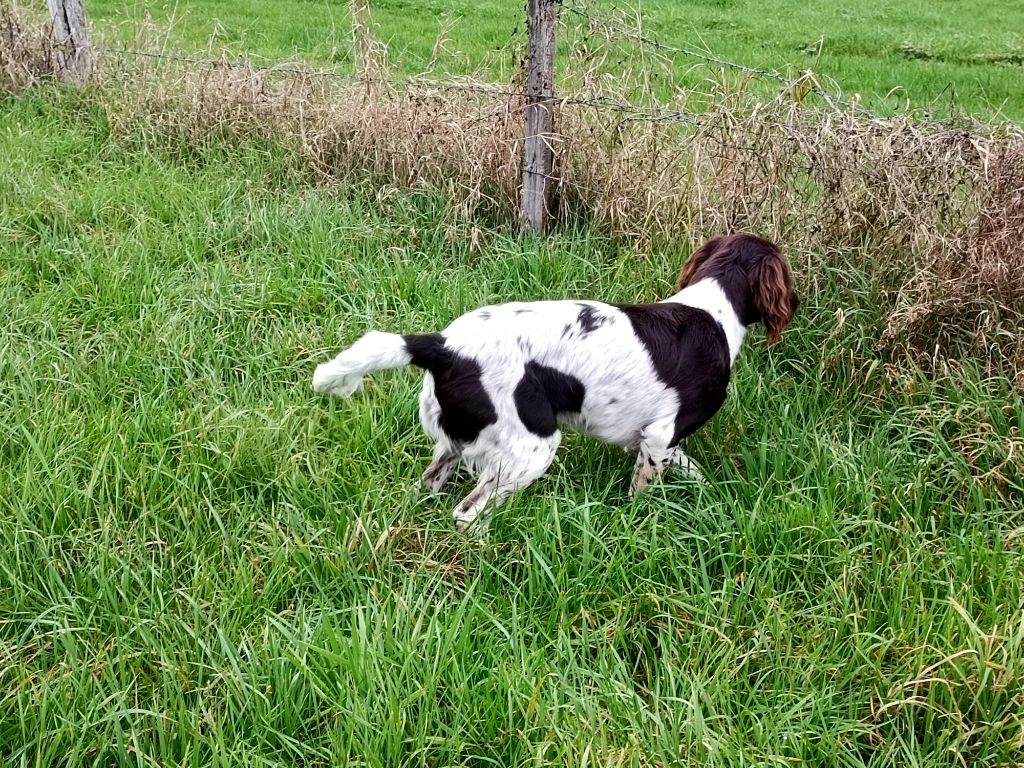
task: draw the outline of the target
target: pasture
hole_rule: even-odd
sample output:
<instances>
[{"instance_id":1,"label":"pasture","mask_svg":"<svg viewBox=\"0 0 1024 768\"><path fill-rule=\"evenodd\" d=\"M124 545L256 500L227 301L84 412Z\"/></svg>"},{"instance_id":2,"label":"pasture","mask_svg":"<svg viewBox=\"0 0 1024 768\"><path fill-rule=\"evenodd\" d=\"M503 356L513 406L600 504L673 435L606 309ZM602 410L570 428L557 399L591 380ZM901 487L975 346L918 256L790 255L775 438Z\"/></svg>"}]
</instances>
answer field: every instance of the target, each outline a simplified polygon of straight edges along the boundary
<instances>
[{"instance_id":1,"label":"pasture","mask_svg":"<svg viewBox=\"0 0 1024 768\"><path fill-rule=\"evenodd\" d=\"M748 66L773 69L793 78L808 69L834 81L847 97L858 94L866 105L884 112L910 105L941 117L954 112L1024 121L1024 90L1020 86L1024 53L1024 5L996 0L917 0L896 4L879 0L840 4L826 0L775 0L767 5L756 0L680 2L676 0L648 0L642 3L566 4L599 12L616 8L641 10L644 32L664 43L706 51ZM172 47L278 59L296 58L345 70L352 68L351 20L346 3L302 0L189 0L172 4L122 3L115 0L91 0L90 15L108 28L120 27L120 42L131 41L131 31L148 15L161 28L170 25ZM518 0L453 0L449 2L412 2L408 0L373 0L370 4L376 36L387 45L390 62L400 74L419 74L433 62L432 73L437 76L483 72L506 77L513 65L513 51L523 52L523 3ZM682 56L672 71L680 84L693 87L708 77L707 69ZM583 22L568 9L563 15L570 25Z\"/></svg>"},{"instance_id":2,"label":"pasture","mask_svg":"<svg viewBox=\"0 0 1024 768\"><path fill-rule=\"evenodd\" d=\"M582 437L570 435L550 473L497 511L483 541L456 534L449 514L468 484L429 497L418 485L430 448L417 420L418 371L380 372L350 401L313 396L312 367L370 328L413 332L439 329L468 308L500 301L571 297L640 302L665 296L690 248L685 239L639 245L581 217L546 238L522 237L499 218L470 215L443 190L425 183L411 189L376 178L318 176L294 143L265 136L161 134L165 121L119 120L111 90L43 86L0 96L0 502L0 754L9 765L698 766L1012 766L1024 761L1024 409L1019 380L976 354L930 361L883 346L894 290L881 268L868 269L858 249L799 248L792 253L802 303L795 322L775 347L754 332L740 355L725 408L686 444L710 481L700 486L673 475L636 500L626 497L632 458ZM236 19L233 5L196 2L176 29L184 48L203 45L215 14L237 50L329 57L298 25L329 29L333 5L269 2ZM823 4L805 4L778 25L738 6L692 4L695 12L726 19L717 53L782 67L757 41L759 27L796 40L827 24L858 39L940 34L892 8L892 26L846 24ZM914 60L901 65L928 100L963 68L992 74L978 108L1008 83L1005 66ZM966 51L1012 48L1008 10L984 3L958 27ZM465 7L478 20L452 42L476 63L506 29L495 2ZM377 21L422 58L437 30L413 23L411 6L375 2ZM892 56L850 55L835 59L865 92ZM674 5L651 3L652 24L672 32ZM95 2L93 19L120 19L113 3ZM884 7L871 1L848 12L870 18Z\"/></svg>"}]
</instances>

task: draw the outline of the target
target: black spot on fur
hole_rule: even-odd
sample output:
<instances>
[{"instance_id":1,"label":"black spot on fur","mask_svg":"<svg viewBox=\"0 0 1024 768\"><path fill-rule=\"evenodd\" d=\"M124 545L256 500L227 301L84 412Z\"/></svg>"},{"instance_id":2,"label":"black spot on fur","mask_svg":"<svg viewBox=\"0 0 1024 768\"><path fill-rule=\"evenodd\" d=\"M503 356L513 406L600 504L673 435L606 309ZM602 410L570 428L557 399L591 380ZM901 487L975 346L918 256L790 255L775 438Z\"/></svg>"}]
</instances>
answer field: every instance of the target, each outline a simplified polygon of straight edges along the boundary
<instances>
[{"instance_id":1,"label":"black spot on fur","mask_svg":"<svg viewBox=\"0 0 1024 768\"><path fill-rule=\"evenodd\" d=\"M620 401L616 398L613 397L609 399L609 404L612 405L616 404Z\"/></svg>"},{"instance_id":2,"label":"black spot on fur","mask_svg":"<svg viewBox=\"0 0 1024 768\"><path fill-rule=\"evenodd\" d=\"M524 314L530 313L534 310L523 308L521 308L514 311L514 315L518 316Z\"/></svg>"},{"instance_id":3,"label":"black spot on fur","mask_svg":"<svg viewBox=\"0 0 1024 768\"><path fill-rule=\"evenodd\" d=\"M518 415L526 427L535 434L546 437L554 433L557 428L557 417L560 413L580 412L585 395L585 389L582 383L575 377L531 361L526 364L523 377L515 388L513 395Z\"/></svg>"},{"instance_id":4,"label":"black spot on fur","mask_svg":"<svg viewBox=\"0 0 1024 768\"><path fill-rule=\"evenodd\" d=\"M485 427L498 421L493 403L481 383L482 368L475 360L455 353L447 348L444 336L439 333L408 335L404 337L406 348L412 357L412 364L429 371L434 378L436 397L441 410L439 425L453 441L464 444L473 442Z\"/></svg>"},{"instance_id":5,"label":"black spot on fur","mask_svg":"<svg viewBox=\"0 0 1024 768\"><path fill-rule=\"evenodd\" d=\"M705 310L673 303L619 306L628 317L635 333L647 350L658 377L668 386L676 390L680 405L671 446L696 431L714 415L725 401L730 374L730 362L727 338L721 326Z\"/></svg>"},{"instance_id":6,"label":"black spot on fur","mask_svg":"<svg viewBox=\"0 0 1024 768\"><path fill-rule=\"evenodd\" d=\"M578 304L581 308L576 320L584 334L589 333L599 328L610 320L608 317L601 314L597 308L588 304Z\"/></svg>"},{"instance_id":7,"label":"black spot on fur","mask_svg":"<svg viewBox=\"0 0 1024 768\"><path fill-rule=\"evenodd\" d=\"M479 310L476 315L482 320L486 321L491 319L491 313L487 310Z\"/></svg>"},{"instance_id":8,"label":"black spot on fur","mask_svg":"<svg viewBox=\"0 0 1024 768\"><path fill-rule=\"evenodd\" d=\"M453 354L446 347L446 340L442 333L427 333L429 334L407 335L403 336L406 348L412 358L411 364L431 371L432 366L438 366L449 362Z\"/></svg>"},{"instance_id":9,"label":"black spot on fur","mask_svg":"<svg viewBox=\"0 0 1024 768\"><path fill-rule=\"evenodd\" d=\"M572 330L572 324L566 324L563 329L561 336L562 339L565 339L571 336Z\"/></svg>"}]
</instances>

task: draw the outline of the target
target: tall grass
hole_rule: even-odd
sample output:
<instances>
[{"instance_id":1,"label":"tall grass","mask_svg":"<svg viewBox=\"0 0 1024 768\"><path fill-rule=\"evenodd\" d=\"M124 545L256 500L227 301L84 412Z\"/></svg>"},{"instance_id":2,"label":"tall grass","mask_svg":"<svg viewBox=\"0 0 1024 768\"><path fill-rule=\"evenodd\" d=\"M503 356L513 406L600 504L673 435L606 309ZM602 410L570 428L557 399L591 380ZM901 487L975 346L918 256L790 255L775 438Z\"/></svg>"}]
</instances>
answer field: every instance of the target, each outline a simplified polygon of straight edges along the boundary
<instances>
[{"instance_id":1,"label":"tall grass","mask_svg":"<svg viewBox=\"0 0 1024 768\"><path fill-rule=\"evenodd\" d=\"M33 22L12 5L5 3L0 6L0 94L18 91L44 80L54 77L57 71L57 64L49 26L39 21Z\"/></svg>"},{"instance_id":2,"label":"tall grass","mask_svg":"<svg viewBox=\"0 0 1024 768\"><path fill-rule=\"evenodd\" d=\"M313 398L307 384L313 363L369 328L436 329L470 306L513 298L597 296L620 301L654 298L668 290L685 247L644 259L591 229L527 242L453 216L444 196L347 185L330 190L310 189L289 151L262 142L188 152L120 143L86 95L39 93L8 102L0 122L0 199L4 214L0 403L10 427L0 435L0 670L0 746L14 764L434 764L733 765L796 759L823 765L947 765L958 753L970 765L1007 765L1020 758L1022 404L1005 380L986 380L969 368L931 379L878 365L872 347L884 321L865 275L807 283L799 321L781 345L768 349L757 336L743 353L726 409L687 446L712 478L705 489L670 481L636 502L627 501L628 456L580 438L570 439L550 477L497 513L487 544L468 542L453 532L448 514L464 486L432 499L416 489L429 446L417 427L414 372L380 376L354 401Z\"/></svg>"},{"instance_id":3,"label":"tall grass","mask_svg":"<svg viewBox=\"0 0 1024 768\"><path fill-rule=\"evenodd\" d=\"M38 88L0 100L0 407L6 428L0 431L0 753L10 765L659 765L1010 766L1023 760L1024 403L1007 376L986 373L987 353L951 364L939 355L929 376L898 355L879 356L906 264L884 228L829 241L781 214L758 213L755 222L787 222L803 300L798 320L776 347L754 335L739 360L727 406L686 446L711 480L701 488L671 478L634 502L627 498L628 456L571 436L549 476L496 512L487 541L468 541L452 531L450 512L466 485L429 498L416 485L430 450L417 425L414 371L375 376L360 397L342 403L311 396L312 365L369 328L424 332L488 301L575 296L634 302L665 295L703 220L649 234L564 193L560 230L543 240L511 234L498 182L462 175L469 166L474 123L446 109L474 101L447 91L418 103L410 92L324 90L269 74L215 69L177 81L163 68L141 72L120 95L103 81L86 90ZM402 98L421 116L422 146L397 143L403 123L342 129L345 103L394 122ZM927 234L908 213L883 211L905 224L910 247ZM932 136L908 123L908 143Z\"/></svg>"}]
</instances>

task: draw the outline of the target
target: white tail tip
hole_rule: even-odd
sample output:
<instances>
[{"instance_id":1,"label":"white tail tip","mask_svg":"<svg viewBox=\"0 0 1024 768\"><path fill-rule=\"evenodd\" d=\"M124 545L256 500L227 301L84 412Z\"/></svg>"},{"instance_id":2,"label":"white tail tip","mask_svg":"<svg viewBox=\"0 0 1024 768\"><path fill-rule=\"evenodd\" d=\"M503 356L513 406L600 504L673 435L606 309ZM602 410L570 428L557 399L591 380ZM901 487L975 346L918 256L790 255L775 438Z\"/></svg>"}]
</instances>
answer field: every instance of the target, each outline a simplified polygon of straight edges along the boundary
<instances>
[{"instance_id":1,"label":"white tail tip","mask_svg":"<svg viewBox=\"0 0 1024 768\"><path fill-rule=\"evenodd\" d=\"M357 371L346 370L346 366L340 365L335 359L317 366L314 373L312 385L315 392L323 394L329 394L341 397L346 397L351 395L359 389L363 376Z\"/></svg>"},{"instance_id":2,"label":"white tail tip","mask_svg":"<svg viewBox=\"0 0 1024 768\"><path fill-rule=\"evenodd\" d=\"M399 367L409 364L411 358L402 336L378 331L370 331L349 348L345 350L333 359L317 366L313 378L313 389L319 393L326 393L338 396L348 396L357 391L365 374L378 370Z\"/></svg>"}]
</instances>

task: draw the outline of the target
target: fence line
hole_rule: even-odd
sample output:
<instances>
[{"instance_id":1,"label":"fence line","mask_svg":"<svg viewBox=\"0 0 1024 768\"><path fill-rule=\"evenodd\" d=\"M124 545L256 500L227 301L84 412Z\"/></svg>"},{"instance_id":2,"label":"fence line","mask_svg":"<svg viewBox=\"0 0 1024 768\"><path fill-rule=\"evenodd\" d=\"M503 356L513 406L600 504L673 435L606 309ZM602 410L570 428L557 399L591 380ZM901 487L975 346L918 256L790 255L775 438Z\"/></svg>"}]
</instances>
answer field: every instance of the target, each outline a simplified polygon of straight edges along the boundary
<instances>
[{"instance_id":1,"label":"fence line","mask_svg":"<svg viewBox=\"0 0 1024 768\"><path fill-rule=\"evenodd\" d=\"M771 79L789 87L800 86L805 88L807 93L814 93L835 109L852 109L872 118L879 118L877 114L857 104L830 93L809 79L807 75L795 80L789 78L776 70L768 70L743 64L689 48L665 44L651 37L625 27L608 18L597 17L584 8L569 2L563 1L562 5L565 10L585 20L590 24L603 30L609 38L613 33L617 36L637 42L667 53L687 56L696 59L730 69L743 72L759 79Z\"/></svg>"},{"instance_id":2,"label":"fence line","mask_svg":"<svg viewBox=\"0 0 1024 768\"><path fill-rule=\"evenodd\" d=\"M456 79L432 80L421 78L390 78L372 77L329 69L314 69L285 64L262 65L248 60L216 59L127 48L94 47L96 51L109 54L175 61L213 67L220 66L236 69L271 74L282 74L347 82L371 83L396 87L428 88L439 91L455 91L526 99L526 89L515 89L494 85L460 82ZM873 119L881 119L880 115L862 106L827 91L815 82L809 73L793 81L778 71L754 67L686 47L666 44L638 31L630 29L611 18L595 15L584 7L566 0L562 0L561 7L604 33L609 39L618 38L630 40L669 54L685 56L728 69L745 73L755 78L775 81L789 88L815 94L834 110L851 110ZM556 93L554 100L556 104L608 109L620 113L624 122L677 122L698 126L704 122L700 113L677 109L643 108L616 97L604 96L583 97L577 96L559 97Z\"/></svg>"},{"instance_id":3,"label":"fence line","mask_svg":"<svg viewBox=\"0 0 1024 768\"><path fill-rule=\"evenodd\" d=\"M374 77L328 69L313 69L284 64L269 65L259 64L245 59L209 58L128 48L116 48L97 46L93 49L100 54L193 64L213 68L220 67L258 73L292 75L298 77L321 78L350 83L366 83L409 88L427 88L432 90L476 93L514 98L525 98L526 90L475 82L461 82L455 78L440 80L415 77L399 78ZM556 96L554 100L557 104L607 109L621 113L625 121L647 122L681 122L697 125L701 122L698 114L681 110L666 110L640 107L622 99L611 96Z\"/></svg>"}]
</instances>

